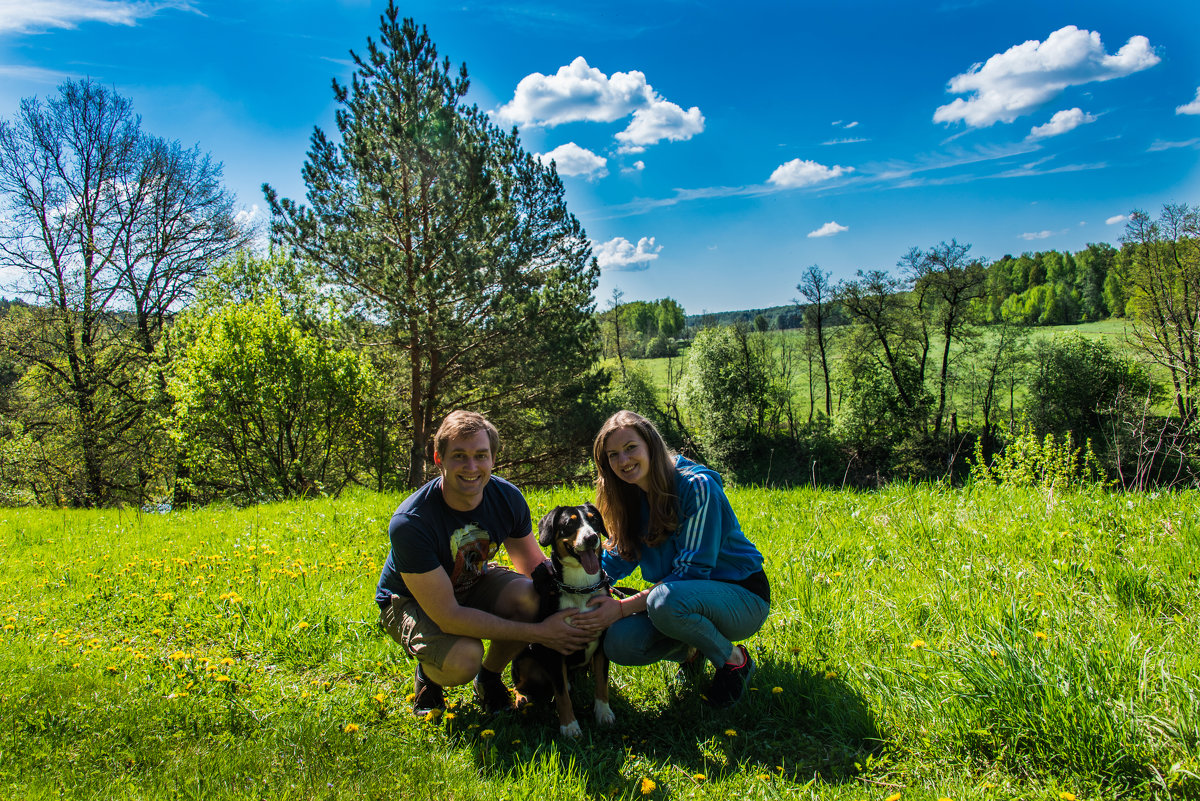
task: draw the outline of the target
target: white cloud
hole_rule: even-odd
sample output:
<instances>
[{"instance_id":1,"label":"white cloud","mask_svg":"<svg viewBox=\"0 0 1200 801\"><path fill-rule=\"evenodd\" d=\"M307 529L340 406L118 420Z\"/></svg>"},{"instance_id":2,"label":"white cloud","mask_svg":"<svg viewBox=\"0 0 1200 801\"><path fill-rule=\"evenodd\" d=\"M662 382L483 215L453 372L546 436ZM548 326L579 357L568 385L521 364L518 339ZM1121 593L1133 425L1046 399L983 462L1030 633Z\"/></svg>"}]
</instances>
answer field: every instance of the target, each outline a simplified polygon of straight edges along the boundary
<instances>
[{"instance_id":1,"label":"white cloud","mask_svg":"<svg viewBox=\"0 0 1200 801\"><path fill-rule=\"evenodd\" d=\"M612 122L632 115L632 119L624 131L617 134L623 152L640 152L647 146L664 140L679 141L689 139L704 130L704 118L697 106L686 110L661 96L647 82L641 71L616 72L609 76L589 65L581 55L552 75L533 73L519 81L513 99L493 112L502 124L551 127L570 122Z\"/></svg>"},{"instance_id":2,"label":"white cloud","mask_svg":"<svg viewBox=\"0 0 1200 801\"><path fill-rule=\"evenodd\" d=\"M1120 214L1108 218L1104 221L1106 225L1113 225L1125 222L1128 218L1125 214Z\"/></svg>"},{"instance_id":3,"label":"white cloud","mask_svg":"<svg viewBox=\"0 0 1200 801\"><path fill-rule=\"evenodd\" d=\"M645 168L645 163L641 160L636 160L632 165L622 168L622 173L628 174L643 171Z\"/></svg>"},{"instance_id":4,"label":"white cloud","mask_svg":"<svg viewBox=\"0 0 1200 801\"><path fill-rule=\"evenodd\" d=\"M1179 141L1156 140L1147 148L1147 152L1159 152L1172 149L1195 147L1200 143L1200 138L1194 138L1189 140Z\"/></svg>"},{"instance_id":5,"label":"white cloud","mask_svg":"<svg viewBox=\"0 0 1200 801\"><path fill-rule=\"evenodd\" d=\"M1133 36L1114 56L1106 53L1098 32L1085 30L1069 25L1051 33L1044 42L1029 40L992 56L983 65L977 64L949 81L951 93L967 95L937 109L933 118L935 122L964 122L971 127L987 127L997 122L1010 122L1048 102L1068 87L1123 77L1156 65L1161 60L1145 36Z\"/></svg>"},{"instance_id":6,"label":"white cloud","mask_svg":"<svg viewBox=\"0 0 1200 801\"><path fill-rule=\"evenodd\" d=\"M846 129L851 129L859 125L859 121L853 121L848 123L843 127Z\"/></svg>"},{"instance_id":7,"label":"white cloud","mask_svg":"<svg viewBox=\"0 0 1200 801\"><path fill-rule=\"evenodd\" d=\"M75 29L80 23L97 22L106 24L133 26L140 20L154 15L163 10L170 9L189 11L196 11L190 0L160 0L156 3L145 0L0 0L0 33L22 33L55 29Z\"/></svg>"},{"instance_id":8,"label":"white cloud","mask_svg":"<svg viewBox=\"0 0 1200 801\"><path fill-rule=\"evenodd\" d=\"M557 170L560 175L571 176L584 176L590 179L602 178L608 175L607 164L607 159L573 142L569 142L543 154L534 155L542 164L547 165L553 160L556 164Z\"/></svg>"},{"instance_id":9,"label":"white cloud","mask_svg":"<svg viewBox=\"0 0 1200 801\"><path fill-rule=\"evenodd\" d=\"M834 221L829 221L819 228L807 234L807 238L818 238L832 236L848 230L848 226L843 226Z\"/></svg>"},{"instance_id":10,"label":"white cloud","mask_svg":"<svg viewBox=\"0 0 1200 801\"><path fill-rule=\"evenodd\" d=\"M861 143L871 141L867 138L857 137L850 137L839 139L830 140L820 143L824 146L846 144Z\"/></svg>"},{"instance_id":11,"label":"white cloud","mask_svg":"<svg viewBox=\"0 0 1200 801\"><path fill-rule=\"evenodd\" d=\"M1034 233L1026 233L1020 234L1020 238L1028 241L1046 239L1053 235L1054 232L1046 230Z\"/></svg>"},{"instance_id":12,"label":"white cloud","mask_svg":"<svg viewBox=\"0 0 1200 801\"><path fill-rule=\"evenodd\" d=\"M1098 118L1076 107L1071 109L1056 112L1048 123L1032 128L1029 135L1030 139L1038 139L1061 135L1082 125L1093 122Z\"/></svg>"},{"instance_id":13,"label":"white cloud","mask_svg":"<svg viewBox=\"0 0 1200 801\"><path fill-rule=\"evenodd\" d=\"M794 188L812 185L836 178L854 171L854 167L845 167L838 165L829 167L810 160L794 159L781 165L775 169L768 180L779 188Z\"/></svg>"},{"instance_id":14,"label":"white cloud","mask_svg":"<svg viewBox=\"0 0 1200 801\"><path fill-rule=\"evenodd\" d=\"M21 65L0 65L0 77L8 77L23 81L36 83L56 85L75 76L71 73L31 66Z\"/></svg>"},{"instance_id":15,"label":"white cloud","mask_svg":"<svg viewBox=\"0 0 1200 801\"><path fill-rule=\"evenodd\" d=\"M235 215L235 222L241 226L255 226L264 222L266 216L257 204L252 204L249 209L243 208L238 211Z\"/></svg>"},{"instance_id":16,"label":"white cloud","mask_svg":"<svg viewBox=\"0 0 1200 801\"><path fill-rule=\"evenodd\" d=\"M616 270L645 270L649 262L657 259L662 246L656 245L654 237L642 237L635 245L623 237L616 237L604 243L593 243L595 256L601 269Z\"/></svg>"},{"instance_id":17,"label":"white cloud","mask_svg":"<svg viewBox=\"0 0 1200 801\"><path fill-rule=\"evenodd\" d=\"M633 153L643 152L646 146L665 140L680 141L689 139L703 131L705 119L697 106L685 111L677 104L659 99L649 106L635 111L632 120L626 129L616 134L616 139L621 143L620 152Z\"/></svg>"},{"instance_id":18,"label":"white cloud","mask_svg":"<svg viewBox=\"0 0 1200 801\"><path fill-rule=\"evenodd\" d=\"M1198 86L1195 99L1190 103L1176 107L1175 111L1177 115L1200 115L1200 88Z\"/></svg>"}]
</instances>

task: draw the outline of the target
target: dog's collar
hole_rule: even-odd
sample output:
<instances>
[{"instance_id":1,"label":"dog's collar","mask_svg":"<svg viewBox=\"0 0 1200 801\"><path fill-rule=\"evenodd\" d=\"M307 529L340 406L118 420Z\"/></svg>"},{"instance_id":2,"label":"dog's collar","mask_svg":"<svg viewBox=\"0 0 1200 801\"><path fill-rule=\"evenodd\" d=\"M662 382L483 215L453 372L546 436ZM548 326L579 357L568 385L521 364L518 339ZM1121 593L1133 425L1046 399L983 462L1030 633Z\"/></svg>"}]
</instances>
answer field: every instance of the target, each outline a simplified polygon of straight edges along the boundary
<instances>
[{"instance_id":1,"label":"dog's collar","mask_svg":"<svg viewBox=\"0 0 1200 801\"><path fill-rule=\"evenodd\" d=\"M596 582L590 585L581 587L569 585L556 578L555 582L560 591L564 593L581 595L593 593L606 588L610 585L611 579L602 568Z\"/></svg>"}]
</instances>

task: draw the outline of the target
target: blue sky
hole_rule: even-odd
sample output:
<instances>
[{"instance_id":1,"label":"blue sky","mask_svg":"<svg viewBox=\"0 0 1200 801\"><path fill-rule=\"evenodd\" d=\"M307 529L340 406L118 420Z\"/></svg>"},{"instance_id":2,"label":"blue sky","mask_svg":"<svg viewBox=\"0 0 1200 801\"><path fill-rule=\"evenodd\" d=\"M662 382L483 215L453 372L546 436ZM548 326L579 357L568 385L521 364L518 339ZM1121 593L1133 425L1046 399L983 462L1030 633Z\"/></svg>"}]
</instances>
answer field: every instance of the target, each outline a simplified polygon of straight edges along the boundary
<instances>
[{"instance_id":1,"label":"blue sky","mask_svg":"<svg viewBox=\"0 0 1200 801\"><path fill-rule=\"evenodd\" d=\"M790 303L802 269L816 263L842 280L859 269L892 268L903 252L953 238L973 244L972 254L992 259L1029 250L1078 249L1093 241L1118 243L1125 215L1137 207L1154 214L1167 202L1200 203L1200 2L1136 2L865 2L473 2L403 2L401 12L427 26L442 55L469 67L472 101L505 125L519 125L526 148L557 160L570 203L602 260L599 305L618 287L627 300L673 296L692 314ZM351 49L360 52L376 33L384 2L173 0L0 0L0 117L11 117L23 96L51 96L64 79L91 76L131 98L147 132L201 147L223 163L225 179L246 215L262 219L261 183L268 182L285 197L304 198L300 173L314 124L334 132L331 78L349 79Z\"/></svg>"}]
</instances>

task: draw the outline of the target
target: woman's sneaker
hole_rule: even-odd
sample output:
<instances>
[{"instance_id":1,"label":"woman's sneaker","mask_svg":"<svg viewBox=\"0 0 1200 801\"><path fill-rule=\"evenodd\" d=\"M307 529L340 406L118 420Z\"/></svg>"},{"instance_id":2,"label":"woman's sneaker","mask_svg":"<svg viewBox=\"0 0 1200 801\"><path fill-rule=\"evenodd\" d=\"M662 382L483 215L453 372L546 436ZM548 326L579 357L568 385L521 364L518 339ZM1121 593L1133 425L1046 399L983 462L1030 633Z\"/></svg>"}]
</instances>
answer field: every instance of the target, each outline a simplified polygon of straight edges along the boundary
<instances>
[{"instance_id":1,"label":"woman's sneaker","mask_svg":"<svg viewBox=\"0 0 1200 801\"><path fill-rule=\"evenodd\" d=\"M755 669L754 663L743 645L739 645L745 660L742 664L736 667L726 664L716 670L713 680L704 696L710 705L717 707L728 707L737 703L744 694Z\"/></svg>"},{"instance_id":2,"label":"woman's sneaker","mask_svg":"<svg viewBox=\"0 0 1200 801\"><path fill-rule=\"evenodd\" d=\"M446 707L444 692L442 686L432 681L425 675L420 663L418 663L414 683L413 713L418 716L423 717L434 711L444 712Z\"/></svg>"}]
</instances>

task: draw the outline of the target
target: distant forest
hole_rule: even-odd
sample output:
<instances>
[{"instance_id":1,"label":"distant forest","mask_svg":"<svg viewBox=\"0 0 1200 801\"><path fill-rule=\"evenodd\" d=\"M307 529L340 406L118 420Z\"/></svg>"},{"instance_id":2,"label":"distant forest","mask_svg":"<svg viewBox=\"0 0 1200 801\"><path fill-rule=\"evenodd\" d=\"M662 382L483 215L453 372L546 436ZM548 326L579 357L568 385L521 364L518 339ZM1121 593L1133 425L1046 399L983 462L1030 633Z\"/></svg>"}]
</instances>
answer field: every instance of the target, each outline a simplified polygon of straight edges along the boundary
<instances>
[{"instance_id":1,"label":"distant forest","mask_svg":"<svg viewBox=\"0 0 1200 801\"><path fill-rule=\"evenodd\" d=\"M1127 296L1118 268L1119 250L1108 243L1096 243L1074 253L1054 250L1022 253L1018 256L1006 255L987 266L988 322L995 322L1004 315L1021 319L1028 325L1067 325L1124 316ZM804 328L803 299L786 304L757 309L696 313L685 316L688 331L713 326L743 324L755 326L759 330L788 330ZM836 311L829 324L838 325L850 322L844 315Z\"/></svg>"}]
</instances>

